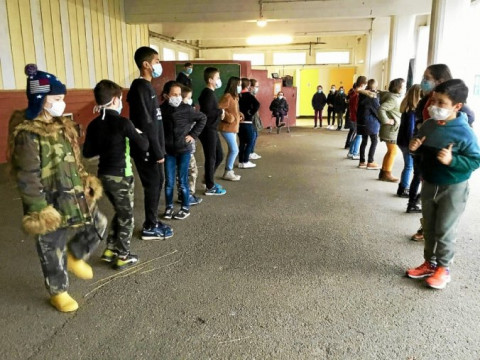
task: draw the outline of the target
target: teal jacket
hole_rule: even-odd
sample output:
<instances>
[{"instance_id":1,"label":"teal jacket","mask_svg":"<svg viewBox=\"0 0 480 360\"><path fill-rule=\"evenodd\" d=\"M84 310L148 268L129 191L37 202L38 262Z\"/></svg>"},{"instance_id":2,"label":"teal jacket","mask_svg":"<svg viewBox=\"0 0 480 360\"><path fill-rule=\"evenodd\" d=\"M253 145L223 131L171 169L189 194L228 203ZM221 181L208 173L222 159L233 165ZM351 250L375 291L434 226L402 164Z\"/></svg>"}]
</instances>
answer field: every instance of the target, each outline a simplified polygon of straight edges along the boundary
<instances>
[{"instance_id":1,"label":"teal jacket","mask_svg":"<svg viewBox=\"0 0 480 360\"><path fill-rule=\"evenodd\" d=\"M473 171L477 169L480 165L480 148L476 136L468 123L466 114L462 112L458 112L456 118L441 125L436 121L432 119L427 120L420 128L416 137L420 139L425 136L425 140L415 153L420 155L421 163L420 164L422 178L430 183L438 185L449 185L459 183L469 179ZM439 162L437 158L438 153L442 148L446 148L453 143L452 154L452 161L450 165L445 165Z\"/></svg>"}]
</instances>

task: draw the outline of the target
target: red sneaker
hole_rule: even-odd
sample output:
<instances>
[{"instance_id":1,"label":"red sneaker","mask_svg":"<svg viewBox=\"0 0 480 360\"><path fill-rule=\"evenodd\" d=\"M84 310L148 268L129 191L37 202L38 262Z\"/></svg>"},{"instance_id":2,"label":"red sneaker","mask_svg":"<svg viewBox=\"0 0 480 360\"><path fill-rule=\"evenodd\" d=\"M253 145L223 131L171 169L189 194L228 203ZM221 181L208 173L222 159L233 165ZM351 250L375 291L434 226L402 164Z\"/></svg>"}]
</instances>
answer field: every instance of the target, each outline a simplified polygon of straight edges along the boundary
<instances>
[{"instance_id":1,"label":"red sneaker","mask_svg":"<svg viewBox=\"0 0 480 360\"><path fill-rule=\"evenodd\" d=\"M428 286L436 289L443 289L447 286L445 285L451 281L451 279L450 272L448 267L438 266L435 271L433 275L426 279L426 282Z\"/></svg>"},{"instance_id":2,"label":"red sneaker","mask_svg":"<svg viewBox=\"0 0 480 360\"><path fill-rule=\"evenodd\" d=\"M411 278L415 279L419 279L431 276L435 273L436 265L427 261L424 262L424 263L419 266L415 268L408 269L406 272L406 275Z\"/></svg>"}]
</instances>

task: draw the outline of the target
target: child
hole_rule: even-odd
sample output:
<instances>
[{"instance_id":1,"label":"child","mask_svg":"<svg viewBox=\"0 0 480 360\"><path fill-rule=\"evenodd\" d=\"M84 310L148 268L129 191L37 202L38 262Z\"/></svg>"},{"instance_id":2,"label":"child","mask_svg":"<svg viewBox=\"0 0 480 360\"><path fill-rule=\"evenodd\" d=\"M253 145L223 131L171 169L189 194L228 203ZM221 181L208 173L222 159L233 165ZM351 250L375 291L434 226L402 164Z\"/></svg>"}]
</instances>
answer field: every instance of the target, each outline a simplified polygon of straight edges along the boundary
<instances>
[{"instance_id":1,"label":"child","mask_svg":"<svg viewBox=\"0 0 480 360\"><path fill-rule=\"evenodd\" d=\"M97 105L96 109L102 113L88 125L83 150L84 157L89 158L99 155L98 175L102 183L106 196L114 207L115 213L110 226L110 230L107 239L107 246L101 258L108 263L112 263L114 268L119 270L138 262L138 257L130 253L130 243L134 227L133 207L134 195L134 178L129 154L130 142L134 143L140 150L147 151L149 144L145 134L139 134L130 120L120 116L122 108L122 88L117 84L109 80L102 80L95 87L94 94Z\"/></svg>"},{"instance_id":2,"label":"child","mask_svg":"<svg viewBox=\"0 0 480 360\"><path fill-rule=\"evenodd\" d=\"M203 199L195 195L196 187L196 180L198 176L198 169L195 157L194 155L196 151L196 140L191 143L192 150L191 155L188 172L189 184L189 189L190 195L189 202L191 206L199 204L203 201ZM182 86L182 90L181 90L183 102L189 106L193 106L192 93L192 89L186 86ZM178 202L182 204L182 195L180 189L180 185L178 175L177 178Z\"/></svg>"},{"instance_id":3,"label":"child","mask_svg":"<svg viewBox=\"0 0 480 360\"><path fill-rule=\"evenodd\" d=\"M240 119L238 137L239 135L239 156L238 154L239 162L238 167L246 169L249 168L253 168L257 165L250 161L250 155L252 152L254 144L254 131L253 118L259 109L260 104L253 94L251 94L249 90L250 84L250 80L247 78L241 78L241 90L240 97L238 101L239 105L239 110L242 115Z\"/></svg>"},{"instance_id":4,"label":"child","mask_svg":"<svg viewBox=\"0 0 480 360\"><path fill-rule=\"evenodd\" d=\"M278 92L277 97L272 101L270 105L269 110L272 111L272 116L276 118L276 125L277 129L281 128L281 127L285 126L285 123L283 122L284 118L287 114L289 109L288 104L284 97L284 93L282 91Z\"/></svg>"},{"instance_id":5,"label":"child","mask_svg":"<svg viewBox=\"0 0 480 360\"><path fill-rule=\"evenodd\" d=\"M407 276L411 278L426 278L427 285L436 289L443 289L451 279L449 266L454 256L454 244L457 233L458 222L465 208L469 191L468 181L472 172L480 166L480 149L475 134L469 126L465 113L459 111L466 101L468 94L468 89L461 79L451 79L436 86L430 100L428 111L431 118L422 125L417 134L410 142L409 149L420 156L420 166L423 183L421 194L424 236L425 240L424 251L424 263L416 268L411 268L406 271Z\"/></svg>"},{"instance_id":6,"label":"child","mask_svg":"<svg viewBox=\"0 0 480 360\"><path fill-rule=\"evenodd\" d=\"M9 129L8 158L17 181L24 209L23 228L27 233L34 235L45 281L46 287L50 294L50 303L60 312L71 312L78 309L78 304L68 293L69 282L67 270L72 271L77 277L90 280L93 276L93 270L85 261L101 241L107 224L106 218L97 210L96 201L102 194L101 184L95 176L88 175L81 162L81 156L75 123L62 115L66 105L64 101L66 87L54 75L38 70L36 64L29 64L24 69L28 77L27 85L28 109L21 111L15 111L10 120Z\"/></svg>"},{"instance_id":7,"label":"child","mask_svg":"<svg viewBox=\"0 0 480 360\"><path fill-rule=\"evenodd\" d=\"M241 176L235 174L233 169L236 158L239 152L239 149L237 143L237 134L239 131L239 124L243 117L239 110L239 94L241 90L240 78L233 76L229 78L224 94L220 97L219 107L225 111L225 118L219 123L219 131L226 142L228 147L228 151L223 179L233 181L239 181Z\"/></svg>"},{"instance_id":8,"label":"child","mask_svg":"<svg viewBox=\"0 0 480 360\"><path fill-rule=\"evenodd\" d=\"M223 119L225 115L224 111L218 108L218 102L215 96L214 91L222 86L220 77L220 73L217 68L211 67L207 67L204 71L204 79L206 86L202 91L198 99L201 112L207 116L207 122L202 132L199 137L204 151L205 165L205 180L206 188L205 195L215 195L220 196L226 194L226 190L218 184L214 183L214 174L223 159L223 152L217 129L219 122Z\"/></svg>"},{"instance_id":9,"label":"child","mask_svg":"<svg viewBox=\"0 0 480 360\"><path fill-rule=\"evenodd\" d=\"M188 172L192 149L192 144L204 128L206 121L206 117L203 113L195 111L191 106L184 103L181 94L181 84L176 83L171 85L168 95L168 100L161 105L162 112L164 119L163 123L165 136L166 158L165 156L166 179L165 193L166 199L166 209L163 217L166 219L177 219L182 220L186 218L190 215ZM175 181L177 170L182 194L182 203L181 208L178 212L174 214L173 205L173 197Z\"/></svg>"},{"instance_id":10,"label":"child","mask_svg":"<svg viewBox=\"0 0 480 360\"><path fill-rule=\"evenodd\" d=\"M323 92L323 88L321 84L317 86L317 91L313 96L311 102L312 106L314 110L314 129L321 128L322 126L322 122L323 110L327 102L327 98ZM319 122L318 121L319 126L317 126L317 119Z\"/></svg>"},{"instance_id":11,"label":"child","mask_svg":"<svg viewBox=\"0 0 480 360\"><path fill-rule=\"evenodd\" d=\"M147 151L142 151L133 143L131 149L131 155L134 160L144 191L144 202L145 218L141 235L142 240L166 239L174 236L171 227L160 222L157 218L161 190L164 182L164 170L163 166L165 153L165 145L161 111L156 93L151 83L151 79L161 77L162 67L157 52L149 47L141 47L136 50L134 58L141 76L133 81L127 96L127 101L130 107L130 119L137 128L148 137L149 147Z\"/></svg>"},{"instance_id":12,"label":"child","mask_svg":"<svg viewBox=\"0 0 480 360\"><path fill-rule=\"evenodd\" d=\"M345 112L347 108L347 98L345 93L344 92L344 87L340 86L339 90L335 96L334 98L333 105L334 112L337 119L337 129L339 132L342 128L343 124L343 117Z\"/></svg>"},{"instance_id":13,"label":"child","mask_svg":"<svg viewBox=\"0 0 480 360\"><path fill-rule=\"evenodd\" d=\"M257 160L261 158L262 156L255 152L255 150L256 142L258 138L258 134L263 130L263 125L258 110L254 115L252 119L254 134L252 152L249 157L250 160ZM259 84L258 80L254 79L250 79L250 91L252 95L256 97L258 93L259 89Z\"/></svg>"},{"instance_id":14,"label":"child","mask_svg":"<svg viewBox=\"0 0 480 360\"><path fill-rule=\"evenodd\" d=\"M334 105L334 101L336 93L336 88L332 83L330 91L327 97L327 120L328 124L327 129L334 129L335 127L335 118ZM330 122L332 116L332 121L330 125Z\"/></svg>"}]
</instances>

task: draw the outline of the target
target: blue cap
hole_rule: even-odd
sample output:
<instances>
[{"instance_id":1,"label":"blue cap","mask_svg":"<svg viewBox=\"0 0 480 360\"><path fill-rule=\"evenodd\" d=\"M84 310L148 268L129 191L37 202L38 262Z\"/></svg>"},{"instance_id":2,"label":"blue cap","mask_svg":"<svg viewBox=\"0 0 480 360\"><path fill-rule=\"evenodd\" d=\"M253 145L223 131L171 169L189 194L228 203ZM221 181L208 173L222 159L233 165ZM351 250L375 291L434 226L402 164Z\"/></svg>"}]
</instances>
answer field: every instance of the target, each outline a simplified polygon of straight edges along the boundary
<instances>
[{"instance_id":1,"label":"blue cap","mask_svg":"<svg viewBox=\"0 0 480 360\"><path fill-rule=\"evenodd\" d=\"M25 73L27 76L27 85L26 92L28 100L28 107L26 111L26 118L31 120L37 117L43 109L45 95L57 95L66 94L66 86L61 82L52 74L43 71L39 71L36 64L29 64L25 66Z\"/></svg>"}]
</instances>

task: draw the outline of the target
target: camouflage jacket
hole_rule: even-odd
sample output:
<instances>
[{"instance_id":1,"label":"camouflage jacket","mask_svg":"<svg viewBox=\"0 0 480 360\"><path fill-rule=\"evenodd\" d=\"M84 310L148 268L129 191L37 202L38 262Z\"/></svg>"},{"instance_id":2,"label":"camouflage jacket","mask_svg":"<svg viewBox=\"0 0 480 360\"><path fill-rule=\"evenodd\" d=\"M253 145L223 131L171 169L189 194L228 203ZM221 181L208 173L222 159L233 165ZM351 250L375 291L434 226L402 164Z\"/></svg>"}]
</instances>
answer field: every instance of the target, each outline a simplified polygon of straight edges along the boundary
<instances>
[{"instance_id":1,"label":"camouflage jacket","mask_svg":"<svg viewBox=\"0 0 480 360\"><path fill-rule=\"evenodd\" d=\"M47 121L39 117L33 120L25 120L24 111L15 111L11 118L9 125L9 147L8 154L13 174L16 178L19 191L21 195L25 217L23 223L25 230L36 235L54 230L58 227L64 227L80 225L91 221L91 211L96 200L101 194L101 186L98 179L87 174L81 162L81 157L78 142L78 135L73 122L67 118L57 117ZM53 227L48 228L49 219L42 218L43 211L49 208L58 219ZM31 219L43 221L39 230L37 222L35 229L31 230L26 224Z\"/></svg>"}]
</instances>

